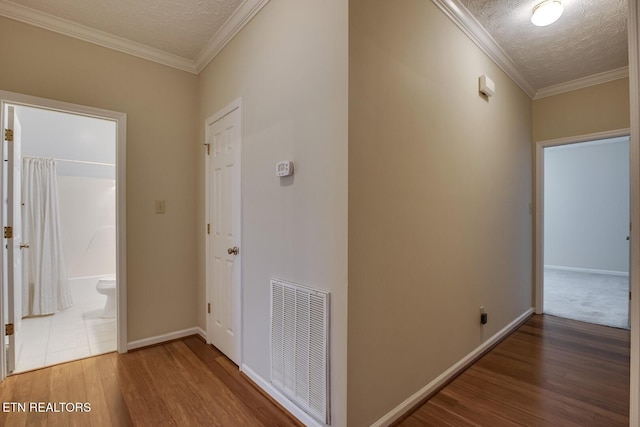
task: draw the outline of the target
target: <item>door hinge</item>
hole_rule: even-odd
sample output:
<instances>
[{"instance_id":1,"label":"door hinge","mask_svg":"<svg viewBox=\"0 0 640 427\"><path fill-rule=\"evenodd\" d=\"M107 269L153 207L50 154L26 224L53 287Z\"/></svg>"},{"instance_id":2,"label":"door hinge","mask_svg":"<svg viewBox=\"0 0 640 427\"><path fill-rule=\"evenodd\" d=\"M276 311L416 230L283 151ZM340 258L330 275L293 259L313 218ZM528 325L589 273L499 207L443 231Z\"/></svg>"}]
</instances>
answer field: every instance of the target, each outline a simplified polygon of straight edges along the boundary
<instances>
[{"instance_id":1,"label":"door hinge","mask_svg":"<svg viewBox=\"0 0 640 427\"><path fill-rule=\"evenodd\" d=\"M629 292L629 300L632 300L632 292Z\"/></svg>"},{"instance_id":2,"label":"door hinge","mask_svg":"<svg viewBox=\"0 0 640 427\"><path fill-rule=\"evenodd\" d=\"M210 315L211 311L211 305L209 302L207 305L207 313L209 313Z\"/></svg>"},{"instance_id":3,"label":"door hinge","mask_svg":"<svg viewBox=\"0 0 640 427\"><path fill-rule=\"evenodd\" d=\"M207 234L210 234L210 224L207 224Z\"/></svg>"},{"instance_id":4,"label":"door hinge","mask_svg":"<svg viewBox=\"0 0 640 427\"><path fill-rule=\"evenodd\" d=\"M12 142L14 137L13 134L14 134L12 129L5 129L4 136L5 141Z\"/></svg>"},{"instance_id":5,"label":"door hinge","mask_svg":"<svg viewBox=\"0 0 640 427\"><path fill-rule=\"evenodd\" d=\"M4 238L10 239L8 238L13 238L13 228L10 226L5 226L4 229Z\"/></svg>"},{"instance_id":6,"label":"door hinge","mask_svg":"<svg viewBox=\"0 0 640 427\"><path fill-rule=\"evenodd\" d=\"M210 144L208 143L204 143L206 144L202 144L206 146L207 155L211 154L210 153Z\"/></svg>"},{"instance_id":7,"label":"door hinge","mask_svg":"<svg viewBox=\"0 0 640 427\"><path fill-rule=\"evenodd\" d=\"M14 335L14 325L13 323L9 323L5 325L5 335L7 336Z\"/></svg>"}]
</instances>

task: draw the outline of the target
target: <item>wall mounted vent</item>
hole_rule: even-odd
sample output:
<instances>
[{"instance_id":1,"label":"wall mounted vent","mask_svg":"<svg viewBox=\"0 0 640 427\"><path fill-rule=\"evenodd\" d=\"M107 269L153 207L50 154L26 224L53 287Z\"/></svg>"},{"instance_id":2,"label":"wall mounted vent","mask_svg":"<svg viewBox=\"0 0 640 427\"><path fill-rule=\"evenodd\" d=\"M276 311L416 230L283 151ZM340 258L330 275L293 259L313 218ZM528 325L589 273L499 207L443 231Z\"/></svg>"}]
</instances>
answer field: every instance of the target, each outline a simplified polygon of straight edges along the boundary
<instances>
[{"instance_id":1,"label":"wall mounted vent","mask_svg":"<svg viewBox=\"0 0 640 427\"><path fill-rule=\"evenodd\" d=\"M312 289L277 279L271 279L271 378L272 384L303 410L319 421L326 424L330 423L329 396L329 363L328 359L329 347L328 337L329 325L329 293Z\"/></svg>"}]
</instances>

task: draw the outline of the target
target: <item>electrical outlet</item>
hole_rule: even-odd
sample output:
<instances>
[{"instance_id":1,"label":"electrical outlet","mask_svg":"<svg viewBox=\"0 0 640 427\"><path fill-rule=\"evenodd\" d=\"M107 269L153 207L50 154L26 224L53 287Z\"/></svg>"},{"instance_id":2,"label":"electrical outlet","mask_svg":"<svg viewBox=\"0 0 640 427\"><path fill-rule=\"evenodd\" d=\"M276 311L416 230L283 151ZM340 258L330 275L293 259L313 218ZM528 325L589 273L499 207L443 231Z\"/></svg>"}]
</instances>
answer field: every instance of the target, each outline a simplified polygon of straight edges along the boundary
<instances>
[{"instance_id":1,"label":"electrical outlet","mask_svg":"<svg viewBox=\"0 0 640 427\"><path fill-rule=\"evenodd\" d=\"M488 316L483 305L480 308L480 313L481 315L480 320L482 325L486 324L488 321Z\"/></svg>"}]
</instances>

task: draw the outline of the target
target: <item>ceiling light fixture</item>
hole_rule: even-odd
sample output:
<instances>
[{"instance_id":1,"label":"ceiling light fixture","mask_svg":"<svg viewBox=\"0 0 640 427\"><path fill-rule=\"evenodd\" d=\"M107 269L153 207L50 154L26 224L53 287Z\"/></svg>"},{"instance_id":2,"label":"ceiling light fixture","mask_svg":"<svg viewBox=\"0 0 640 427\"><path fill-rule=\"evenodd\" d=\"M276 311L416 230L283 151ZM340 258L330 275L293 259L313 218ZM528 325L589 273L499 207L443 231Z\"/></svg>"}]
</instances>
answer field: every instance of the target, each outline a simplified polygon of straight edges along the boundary
<instances>
[{"instance_id":1,"label":"ceiling light fixture","mask_svg":"<svg viewBox=\"0 0 640 427\"><path fill-rule=\"evenodd\" d=\"M560 0L546 0L536 6L533 10L533 14L531 18L532 23L537 26L546 26L551 24L558 20L562 14L564 9Z\"/></svg>"}]
</instances>

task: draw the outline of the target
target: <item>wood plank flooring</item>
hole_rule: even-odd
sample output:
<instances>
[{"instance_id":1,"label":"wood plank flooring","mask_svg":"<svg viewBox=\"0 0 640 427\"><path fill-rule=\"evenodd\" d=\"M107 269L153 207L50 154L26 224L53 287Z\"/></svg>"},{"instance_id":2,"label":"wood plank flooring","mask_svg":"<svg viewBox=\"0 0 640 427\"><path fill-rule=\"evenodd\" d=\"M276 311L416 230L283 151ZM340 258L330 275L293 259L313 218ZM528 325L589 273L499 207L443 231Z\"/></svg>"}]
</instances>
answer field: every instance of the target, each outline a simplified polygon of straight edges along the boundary
<instances>
[{"instance_id":1,"label":"wood plank flooring","mask_svg":"<svg viewBox=\"0 0 640 427\"><path fill-rule=\"evenodd\" d=\"M225 356L196 337L187 338L121 355L114 353L11 376L0 384L0 402L87 402L91 404L91 412L0 411L0 425L5 426L246 426L300 426L297 422L257 390ZM550 316L534 316L515 332L410 415L397 424L403 426L581 426L628 426L629 374L629 331L571 321Z\"/></svg>"},{"instance_id":2,"label":"wood plank flooring","mask_svg":"<svg viewBox=\"0 0 640 427\"><path fill-rule=\"evenodd\" d=\"M535 315L516 331L411 414L397 424L405 427L420 426L557 426L602 427L628 426L630 332L626 330L588 324L546 315Z\"/></svg>"},{"instance_id":3,"label":"wood plank flooring","mask_svg":"<svg viewBox=\"0 0 640 427\"><path fill-rule=\"evenodd\" d=\"M0 425L5 426L173 426L301 426L295 420L256 389L238 370L236 366L217 350L197 337L190 337L180 340L123 354L112 353L8 377L0 386L0 402L41 402L48 403L71 402L91 403L91 412L73 412L5 411L0 406Z\"/></svg>"}]
</instances>

